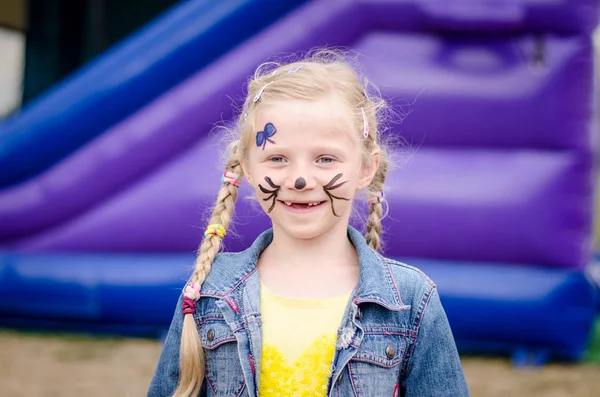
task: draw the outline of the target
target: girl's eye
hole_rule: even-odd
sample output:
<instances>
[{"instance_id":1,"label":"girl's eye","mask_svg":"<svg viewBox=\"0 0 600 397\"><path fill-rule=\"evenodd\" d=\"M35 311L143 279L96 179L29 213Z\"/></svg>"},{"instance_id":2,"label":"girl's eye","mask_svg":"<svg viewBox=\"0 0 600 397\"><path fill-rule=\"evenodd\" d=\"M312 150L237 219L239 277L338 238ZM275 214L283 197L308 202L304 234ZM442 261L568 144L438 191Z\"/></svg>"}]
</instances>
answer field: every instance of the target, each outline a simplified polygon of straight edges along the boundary
<instances>
[{"instance_id":1,"label":"girl's eye","mask_svg":"<svg viewBox=\"0 0 600 397\"><path fill-rule=\"evenodd\" d=\"M277 163L283 163L285 161L283 157L279 156L274 156L270 158L269 161Z\"/></svg>"},{"instance_id":2,"label":"girl's eye","mask_svg":"<svg viewBox=\"0 0 600 397\"><path fill-rule=\"evenodd\" d=\"M320 157L317 161L321 163L331 163L335 161L336 160L331 157Z\"/></svg>"}]
</instances>

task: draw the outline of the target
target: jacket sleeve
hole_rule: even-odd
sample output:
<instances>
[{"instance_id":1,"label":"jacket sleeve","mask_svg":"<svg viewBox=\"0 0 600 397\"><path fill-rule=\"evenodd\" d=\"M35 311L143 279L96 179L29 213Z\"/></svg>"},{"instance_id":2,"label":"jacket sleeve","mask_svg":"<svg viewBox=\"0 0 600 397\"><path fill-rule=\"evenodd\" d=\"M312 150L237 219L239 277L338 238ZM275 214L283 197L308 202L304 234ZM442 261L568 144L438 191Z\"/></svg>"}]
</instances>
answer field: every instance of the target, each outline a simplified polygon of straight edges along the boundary
<instances>
[{"instance_id":1,"label":"jacket sleeve","mask_svg":"<svg viewBox=\"0 0 600 397\"><path fill-rule=\"evenodd\" d=\"M175 311L168 333L166 337L160 357L153 377L151 381L147 395L149 397L165 397L172 396L177 387L179 378L179 353L182 327L183 325L182 302L182 296L179 297Z\"/></svg>"},{"instance_id":2,"label":"jacket sleeve","mask_svg":"<svg viewBox=\"0 0 600 397\"><path fill-rule=\"evenodd\" d=\"M463 372L455 342L444 310L441 304L437 289L434 285L425 296L425 301L423 310L419 316L417 337L415 342L408 351L409 356L405 375L402 381L402 393L405 397L446 396L458 397L469 396L468 387Z\"/></svg>"}]
</instances>

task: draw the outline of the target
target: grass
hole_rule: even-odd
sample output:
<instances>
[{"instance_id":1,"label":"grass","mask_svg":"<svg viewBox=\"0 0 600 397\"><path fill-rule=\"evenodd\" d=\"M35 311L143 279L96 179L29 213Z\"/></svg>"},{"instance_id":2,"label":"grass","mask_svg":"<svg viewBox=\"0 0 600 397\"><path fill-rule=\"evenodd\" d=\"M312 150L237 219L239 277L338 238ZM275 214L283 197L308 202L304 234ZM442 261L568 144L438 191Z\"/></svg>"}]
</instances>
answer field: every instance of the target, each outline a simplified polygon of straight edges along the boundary
<instances>
[{"instance_id":1,"label":"grass","mask_svg":"<svg viewBox=\"0 0 600 397\"><path fill-rule=\"evenodd\" d=\"M145 395L161 351L160 341L102 337L92 335L62 334L6 331L0 331L0 397L23 397L35 395L53 397L140 396ZM463 365L472 397L596 397L600 384L598 364L589 362L577 364L553 363L543 367L523 370L515 368L508 358L462 357ZM595 361L600 355L600 322L599 318L587 358Z\"/></svg>"},{"instance_id":2,"label":"grass","mask_svg":"<svg viewBox=\"0 0 600 397\"><path fill-rule=\"evenodd\" d=\"M600 365L600 316L596 319L595 328L592 334L592 339L584 360L586 362Z\"/></svg>"}]
</instances>

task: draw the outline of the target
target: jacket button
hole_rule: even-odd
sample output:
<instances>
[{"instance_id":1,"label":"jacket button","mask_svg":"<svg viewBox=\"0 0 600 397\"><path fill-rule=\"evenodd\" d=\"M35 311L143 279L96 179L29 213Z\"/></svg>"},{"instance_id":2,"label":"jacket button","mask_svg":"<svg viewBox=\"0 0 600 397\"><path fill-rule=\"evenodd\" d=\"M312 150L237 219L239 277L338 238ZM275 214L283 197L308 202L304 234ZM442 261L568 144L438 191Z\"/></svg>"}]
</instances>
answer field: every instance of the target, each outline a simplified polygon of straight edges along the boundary
<instances>
[{"instance_id":1,"label":"jacket button","mask_svg":"<svg viewBox=\"0 0 600 397\"><path fill-rule=\"evenodd\" d=\"M336 383L338 384L336 385L340 385L340 384L343 378L343 372L341 372L338 378Z\"/></svg>"},{"instance_id":2,"label":"jacket button","mask_svg":"<svg viewBox=\"0 0 600 397\"><path fill-rule=\"evenodd\" d=\"M386 349L386 353L387 357L391 359L392 358L395 356L395 349L392 345L388 345Z\"/></svg>"},{"instance_id":3,"label":"jacket button","mask_svg":"<svg viewBox=\"0 0 600 397\"><path fill-rule=\"evenodd\" d=\"M209 329L207 333L207 338L209 342L212 342L214 339L214 329Z\"/></svg>"}]
</instances>

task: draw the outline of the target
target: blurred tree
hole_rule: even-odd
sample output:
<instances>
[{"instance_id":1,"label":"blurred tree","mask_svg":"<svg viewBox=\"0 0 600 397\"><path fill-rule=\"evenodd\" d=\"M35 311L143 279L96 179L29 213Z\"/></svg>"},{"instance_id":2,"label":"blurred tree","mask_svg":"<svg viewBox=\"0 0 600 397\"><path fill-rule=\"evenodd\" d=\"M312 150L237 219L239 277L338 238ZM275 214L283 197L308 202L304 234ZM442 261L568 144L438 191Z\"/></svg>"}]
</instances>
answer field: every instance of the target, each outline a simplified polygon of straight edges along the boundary
<instances>
[{"instance_id":1,"label":"blurred tree","mask_svg":"<svg viewBox=\"0 0 600 397\"><path fill-rule=\"evenodd\" d=\"M179 0L28 0L27 13L27 26L23 99L24 104L36 97L92 59L139 28L177 2Z\"/></svg>"},{"instance_id":2,"label":"blurred tree","mask_svg":"<svg viewBox=\"0 0 600 397\"><path fill-rule=\"evenodd\" d=\"M74 70L82 63L83 31L85 16L85 1L71 0L29 0L25 55L25 64L23 98L24 104L66 76Z\"/></svg>"}]
</instances>

